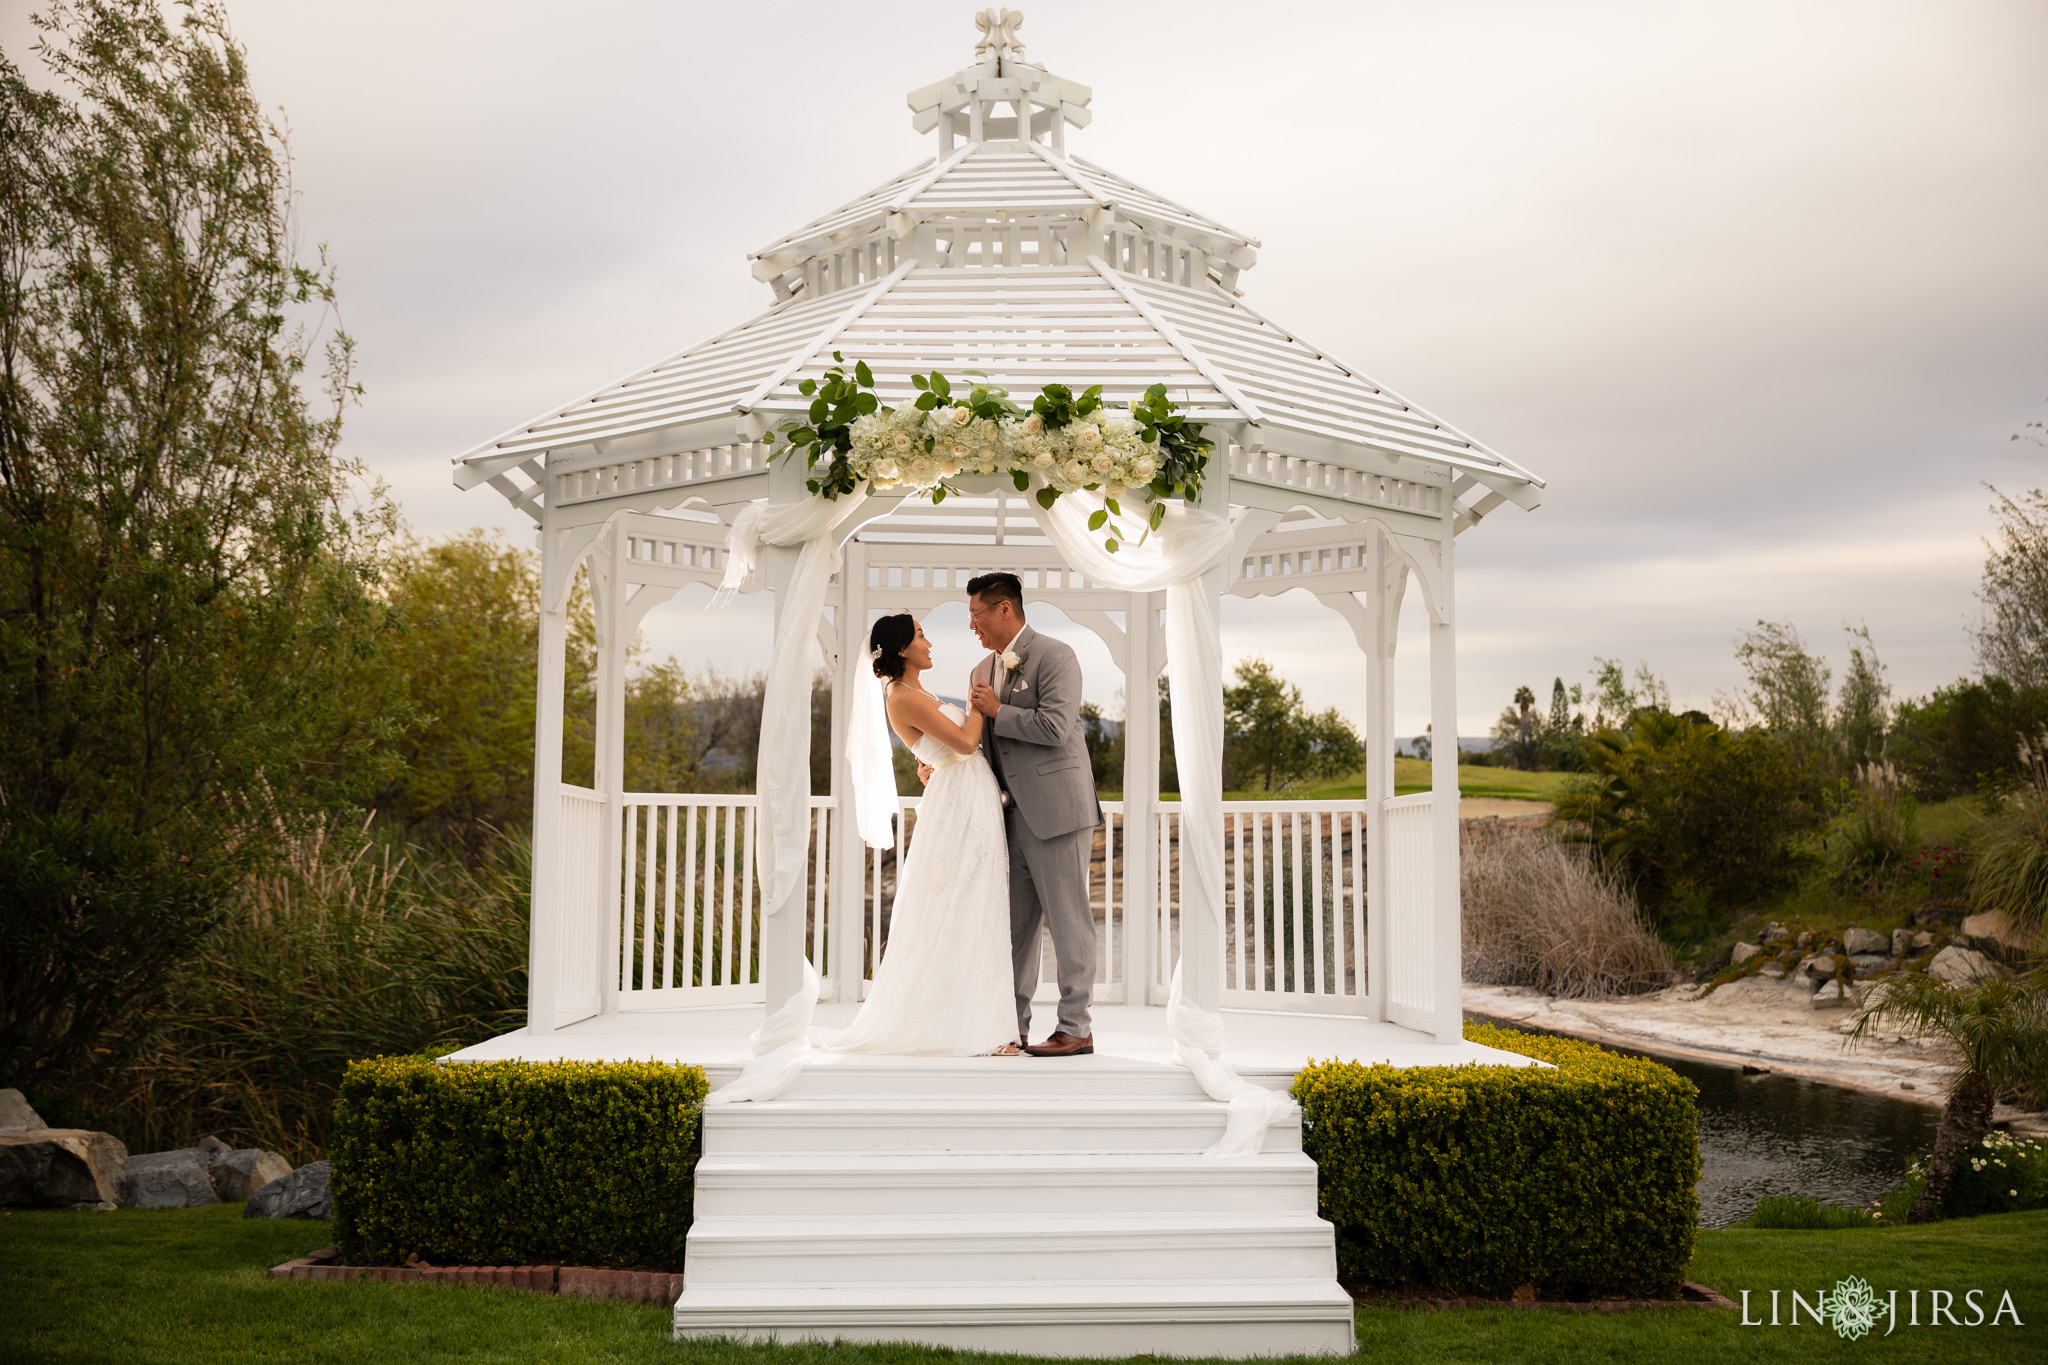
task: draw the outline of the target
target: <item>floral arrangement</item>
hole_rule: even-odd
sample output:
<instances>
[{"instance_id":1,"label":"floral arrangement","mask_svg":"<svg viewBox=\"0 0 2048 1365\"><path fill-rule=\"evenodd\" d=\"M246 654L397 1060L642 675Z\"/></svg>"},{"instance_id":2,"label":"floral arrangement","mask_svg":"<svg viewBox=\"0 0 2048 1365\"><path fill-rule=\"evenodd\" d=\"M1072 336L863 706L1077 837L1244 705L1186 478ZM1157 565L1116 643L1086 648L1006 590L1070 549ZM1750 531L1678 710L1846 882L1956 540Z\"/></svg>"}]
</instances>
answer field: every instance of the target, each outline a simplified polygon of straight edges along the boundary
<instances>
[{"instance_id":1,"label":"floral arrangement","mask_svg":"<svg viewBox=\"0 0 2048 1365\"><path fill-rule=\"evenodd\" d=\"M919 395L913 405L898 409L880 403L869 365L857 360L850 375L837 351L823 381L805 379L798 389L812 400L807 421L786 423L768 438L775 455L805 451L811 492L834 499L865 483L878 490L903 488L939 501L958 490L947 481L963 474L1009 473L1020 492L1037 483L1036 499L1048 509L1060 496L1082 489L1101 492L1106 505L1089 516L1090 530L1108 530L1103 544L1112 553L1133 539L1123 506L1131 502L1140 523L1136 543L1141 543L1164 519L1164 499L1198 494L1212 444L1167 396L1161 383L1121 410L1103 405L1100 384L1076 395L1065 385L1049 384L1023 409L1003 389L981 381L961 398L940 372L911 376Z\"/></svg>"}]
</instances>

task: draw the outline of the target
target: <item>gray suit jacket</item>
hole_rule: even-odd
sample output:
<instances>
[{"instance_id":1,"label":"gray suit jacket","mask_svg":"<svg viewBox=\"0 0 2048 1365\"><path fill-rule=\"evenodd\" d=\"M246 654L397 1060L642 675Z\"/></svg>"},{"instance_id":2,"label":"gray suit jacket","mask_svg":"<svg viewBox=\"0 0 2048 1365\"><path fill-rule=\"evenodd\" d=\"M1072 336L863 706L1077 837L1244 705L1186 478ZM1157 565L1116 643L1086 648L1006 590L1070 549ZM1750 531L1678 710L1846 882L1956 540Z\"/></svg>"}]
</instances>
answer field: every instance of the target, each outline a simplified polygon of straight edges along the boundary
<instances>
[{"instance_id":1,"label":"gray suit jacket","mask_svg":"<svg viewBox=\"0 0 2048 1365\"><path fill-rule=\"evenodd\" d=\"M1002 705L994 722L984 728L983 745L1031 834L1042 840L1096 826L1102 821L1080 717L1082 675L1074 651L1061 641L1040 635L1027 625L1008 648L1025 658L1015 673L1006 672L995 654L976 667L974 681L993 681Z\"/></svg>"}]
</instances>

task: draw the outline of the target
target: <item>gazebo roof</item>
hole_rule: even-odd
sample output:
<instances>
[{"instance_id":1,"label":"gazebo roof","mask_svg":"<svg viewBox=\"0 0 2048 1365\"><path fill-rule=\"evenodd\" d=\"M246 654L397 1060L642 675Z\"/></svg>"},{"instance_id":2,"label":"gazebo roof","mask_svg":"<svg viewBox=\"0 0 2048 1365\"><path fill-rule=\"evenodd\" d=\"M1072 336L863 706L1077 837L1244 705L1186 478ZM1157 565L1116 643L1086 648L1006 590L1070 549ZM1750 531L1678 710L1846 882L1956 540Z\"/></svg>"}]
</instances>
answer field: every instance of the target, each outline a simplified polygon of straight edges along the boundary
<instances>
[{"instance_id":1,"label":"gazebo roof","mask_svg":"<svg viewBox=\"0 0 2048 1365\"><path fill-rule=\"evenodd\" d=\"M979 64L909 96L917 127L940 134L935 157L752 254L755 272L778 296L768 311L456 456L458 485L490 482L528 511L540 500L536 463L603 456L615 447L648 454L742 442L809 406L797 384L823 374L835 350L870 364L884 402L910 402L912 373L980 374L1023 395L1049 382L1103 386L1105 398L1119 403L1160 382L1200 420L1240 424L1247 445L1344 467L1367 468L1412 457L1440 465L1474 496L1461 526L1506 498L1533 507L1543 484L1535 475L1250 308L1235 284L1255 260L1256 240L1064 151L1064 128L1087 123L1089 90L1021 62L1021 49L984 43ZM517 468L533 483L523 489L505 476Z\"/></svg>"}]
</instances>

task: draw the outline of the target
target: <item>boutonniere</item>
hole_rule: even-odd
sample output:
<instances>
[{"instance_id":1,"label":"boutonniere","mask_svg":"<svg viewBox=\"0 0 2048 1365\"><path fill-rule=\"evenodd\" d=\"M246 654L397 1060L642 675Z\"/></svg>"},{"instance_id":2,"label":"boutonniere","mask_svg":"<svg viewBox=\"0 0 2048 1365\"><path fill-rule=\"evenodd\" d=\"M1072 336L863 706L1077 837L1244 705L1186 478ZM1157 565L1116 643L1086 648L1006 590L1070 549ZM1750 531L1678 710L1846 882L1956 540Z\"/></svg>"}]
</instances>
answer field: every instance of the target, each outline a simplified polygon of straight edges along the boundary
<instances>
[{"instance_id":1,"label":"boutonniere","mask_svg":"<svg viewBox=\"0 0 2048 1365\"><path fill-rule=\"evenodd\" d=\"M1007 673L1015 673L1021 668L1028 658L1028 653L1012 650L1006 650L1001 657L1001 662Z\"/></svg>"}]
</instances>

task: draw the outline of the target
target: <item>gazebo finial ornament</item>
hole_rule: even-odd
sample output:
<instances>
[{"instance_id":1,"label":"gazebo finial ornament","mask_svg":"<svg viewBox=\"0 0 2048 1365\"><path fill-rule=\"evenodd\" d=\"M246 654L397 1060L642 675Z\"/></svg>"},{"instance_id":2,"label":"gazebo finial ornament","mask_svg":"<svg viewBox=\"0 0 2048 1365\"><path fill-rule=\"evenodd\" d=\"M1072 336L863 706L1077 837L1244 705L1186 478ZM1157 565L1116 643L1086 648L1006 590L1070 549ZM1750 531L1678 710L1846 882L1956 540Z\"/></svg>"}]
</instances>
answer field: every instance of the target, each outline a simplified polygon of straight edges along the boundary
<instances>
[{"instance_id":1,"label":"gazebo finial ornament","mask_svg":"<svg viewBox=\"0 0 2048 1365\"><path fill-rule=\"evenodd\" d=\"M992 7L977 14L974 21L982 36L975 49L976 60L981 61L994 54L999 66L1004 56L1021 59L1024 55L1024 47L1016 32L1025 18L1021 11Z\"/></svg>"}]
</instances>

